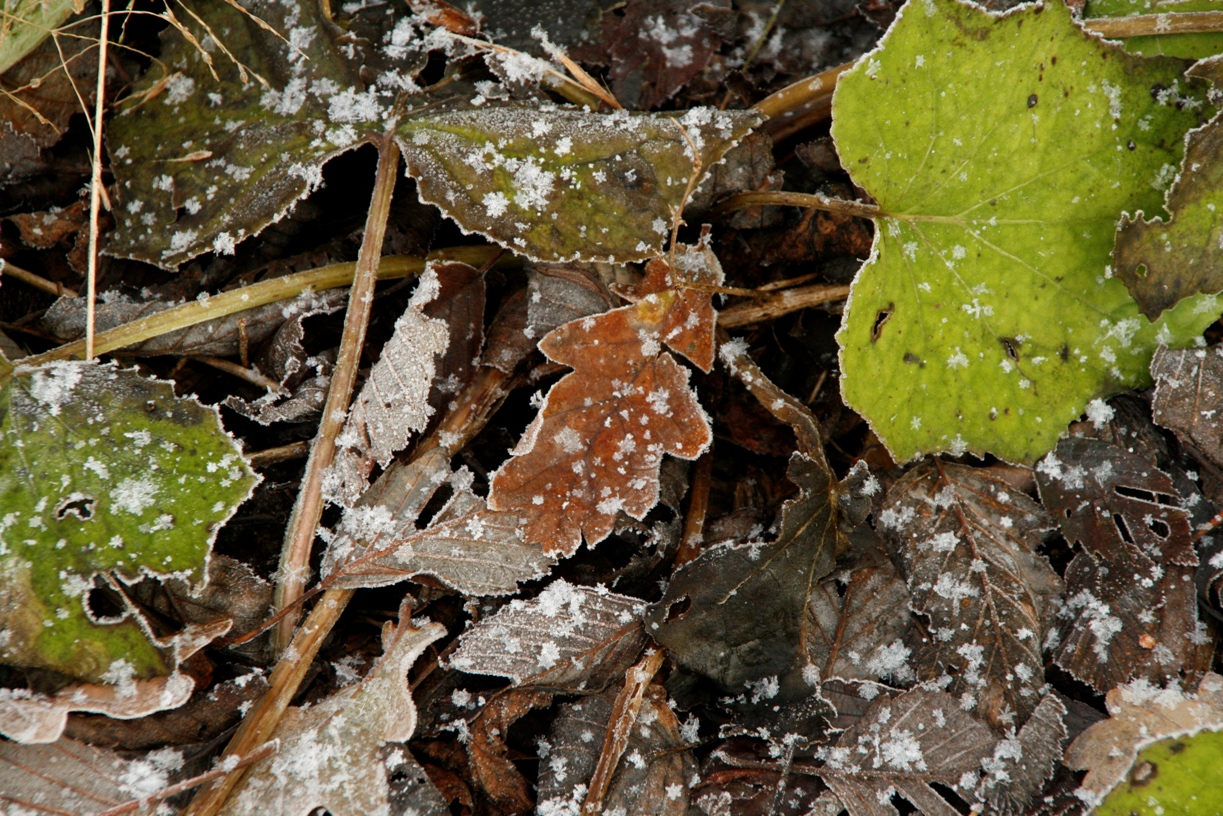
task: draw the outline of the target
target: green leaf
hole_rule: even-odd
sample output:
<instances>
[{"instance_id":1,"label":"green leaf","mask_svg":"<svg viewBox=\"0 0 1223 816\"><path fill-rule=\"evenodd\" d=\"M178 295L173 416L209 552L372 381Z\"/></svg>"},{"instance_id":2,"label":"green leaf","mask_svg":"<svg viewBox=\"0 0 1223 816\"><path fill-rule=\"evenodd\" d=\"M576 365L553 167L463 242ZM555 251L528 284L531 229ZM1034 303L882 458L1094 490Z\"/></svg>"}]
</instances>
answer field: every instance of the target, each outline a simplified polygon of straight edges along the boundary
<instances>
[{"instance_id":1,"label":"green leaf","mask_svg":"<svg viewBox=\"0 0 1223 816\"><path fill-rule=\"evenodd\" d=\"M1165 739L1142 750L1125 780L1107 796L1094 812L1095 816L1160 816L1164 814L1180 814L1184 816L1212 816L1219 813L1219 792L1223 777L1223 731L1206 731L1191 736Z\"/></svg>"},{"instance_id":2,"label":"green leaf","mask_svg":"<svg viewBox=\"0 0 1223 816\"><path fill-rule=\"evenodd\" d=\"M175 397L170 383L146 379L131 370L76 361L18 370L0 391L0 627L0 663L52 669L90 682L166 674L174 668L169 650L152 642L144 624L129 614L117 620L95 620L87 610L86 599L97 575L113 574L122 580L170 575L201 583L214 535L257 482L232 438L221 427L216 412L193 399Z\"/></svg>"},{"instance_id":3,"label":"green leaf","mask_svg":"<svg viewBox=\"0 0 1223 816\"><path fill-rule=\"evenodd\" d=\"M928 452L992 452L1011 461L1032 461L1052 448L1063 430L1093 398L1147 383L1149 356L1157 343L1185 344L1219 314L1213 299L1187 302L1153 326L1143 318L1122 284L1107 272L1115 224L1122 211L1155 210L1180 158L1182 135L1197 123L1199 101L1185 95L1180 61L1139 59L1080 31L1063 5L1030 6L999 16L950 0L923 0L907 4L880 46L841 77L834 100L833 137L845 168L879 203L874 251L853 285L840 341L844 399L867 418L898 460Z\"/></svg>"},{"instance_id":4,"label":"green leaf","mask_svg":"<svg viewBox=\"0 0 1223 816\"><path fill-rule=\"evenodd\" d=\"M0 74L4 73L34 49L74 13L75 0L17 0L13 2L6 2L0 12Z\"/></svg>"},{"instance_id":5,"label":"green leaf","mask_svg":"<svg viewBox=\"0 0 1223 816\"><path fill-rule=\"evenodd\" d=\"M720 161L728 150L762 120L755 112L697 108L681 114L597 113L575 109L502 107L476 109L412 118L400 125L401 146L410 174L416 178L422 199L435 204L467 231L476 232L535 260L558 261L577 259L627 262L645 260L660 252L694 171L691 143L700 151L702 173Z\"/></svg>"},{"instance_id":6,"label":"green leaf","mask_svg":"<svg viewBox=\"0 0 1223 816\"><path fill-rule=\"evenodd\" d=\"M151 69L131 93L135 101L165 81L165 89L114 117L108 127L108 145L118 189L117 226L106 251L113 256L137 258L169 269L206 251L232 254L234 245L283 217L295 202L320 185L323 163L360 143L370 129L381 131L396 89L412 80L398 71L410 49L392 51L393 42L378 50L356 30L345 31L322 17L318 2L249 3L263 21L290 38L292 45L264 28L256 18L222 1L187 4L208 25L208 32L184 15L184 20L202 47L189 43L173 27L165 33L162 59L172 71L168 78ZM368 86L360 79L363 68L376 72L388 87ZM242 69L221 51L218 41L246 65Z\"/></svg>"},{"instance_id":7,"label":"green leaf","mask_svg":"<svg viewBox=\"0 0 1223 816\"><path fill-rule=\"evenodd\" d=\"M1122 279L1144 314L1152 319L1193 293L1213 294L1223 291L1223 128L1223 114L1219 114L1205 125L1189 133L1186 139L1186 151L1180 175L1167 196L1167 209L1173 214L1169 220L1158 216L1147 222L1140 211L1132 218L1124 218L1117 234L1114 261L1117 275Z\"/></svg>"},{"instance_id":8,"label":"green leaf","mask_svg":"<svg viewBox=\"0 0 1223 816\"><path fill-rule=\"evenodd\" d=\"M1128 38L1122 42L1125 50L1133 54L1199 59L1223 52L1223 34L1215 33L1196 34L1171 34L1159 36L1145 36ZM1140 15L1213 11L1223 10L1223 2L1219 0L1090 0L1083 9L1083 19L1102 18L1113 18Z\"/></svg>"}]
</instances>

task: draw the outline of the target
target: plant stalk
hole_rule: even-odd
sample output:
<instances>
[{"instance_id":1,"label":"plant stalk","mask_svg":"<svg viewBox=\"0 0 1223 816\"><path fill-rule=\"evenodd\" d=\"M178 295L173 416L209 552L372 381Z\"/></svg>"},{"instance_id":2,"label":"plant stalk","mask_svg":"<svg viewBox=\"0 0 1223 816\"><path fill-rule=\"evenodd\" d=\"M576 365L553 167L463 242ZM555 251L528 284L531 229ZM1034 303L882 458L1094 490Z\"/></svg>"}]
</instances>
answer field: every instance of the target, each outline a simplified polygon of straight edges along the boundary
<instances>
[{"instance_id":1,"label":"plant stalk","mask_svg":"<svg viewBox=\"0 0 1223 816\"><path fill-rule=\"evenodd\" d=\"M1109 39L1122 39L1134 37L1173 34L1212 33L1223 32L1223 11L1200 11L1141 15L1113 18L1096 18L1083 21L1083 27L1089 31Z\"/></svg>"}]
</instances>

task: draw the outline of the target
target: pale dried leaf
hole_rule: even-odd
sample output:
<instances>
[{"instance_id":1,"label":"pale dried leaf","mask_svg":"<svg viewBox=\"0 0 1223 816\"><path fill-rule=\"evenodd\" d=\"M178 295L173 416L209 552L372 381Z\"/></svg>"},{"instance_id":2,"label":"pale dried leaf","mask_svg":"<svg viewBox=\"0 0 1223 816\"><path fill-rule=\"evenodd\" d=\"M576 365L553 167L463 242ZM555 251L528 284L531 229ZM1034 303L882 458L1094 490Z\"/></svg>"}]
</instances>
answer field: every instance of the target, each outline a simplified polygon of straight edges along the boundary
<instances>
[{"instance_id":1,"label":"pale dried leaf","mask_svg":"<svg viewBox=\"0 0 1223 816\"><path fill-rule=\"evenodd\" d=\"M424 429L433 413L428 399L434 378L436 359L446 352L450 331L445 323L425 316L423 308L437 297L440 287L435 265L426 268L407 308L396 322L393 336L383 347L378 360L354 401L344 428L337 440L337 450L327 483L328 497L337 504L351 508L368 486L368 477L375 464L385 467L399 450L403 449L414 434Z\"/></svg>"},{"instance_id":2,"label":"pale dried leaf","mask_svg":"<svg viewBox=\"0 0 1223 816\"><path fill-rule=\"evenodd\" d=\"M1196 693L1186 694L1175 688L1162 689L1143 680L1116 687L1107 694L1106 703L1111 717L1090 727L1074 741L1066 751L1065 765L1088 772L1077 795L1094 806L1128 774L1140 750L1150 744L1166 738L1191 735L1204 730L1223 730L1223 677L1209 672L1199 683Z\"/></svg>"},{"instance_id":3,"label":"pale dried leaf","mask_svg":"<svg viewBox=\"0 0 1223 816\"><path fill-rule=\"evenodd\" d=\"M380 661L360 684L346 688L310 708L289 708L274 735L281 747L277 753L252 765L220 812L229 816L304 816L317 808L326 808L335 816L365 816L388 809L390 794L386 765L380 750L385 743L406 741L415 731L416 711L407 679L408 670L431 643L445 634L445 628L434 622L417 628L405 617L410 610L404 606L400 626L385 625L383 634L385 651Z\"/></svg>"},{"instance_id":4,"label":"pale dried leaf","mask_svg":"<svg viewBox=\"0 0 1223 816\"><path fill-rule=\"evenodd\" d=\"M587 587L575 586L558 579L534 599L513 601L463 634L449 664L465 672L507 677L517 684L529 683L538 687L579 689L585 687L594 676L610 678L624 671L639 653L645 641L640 622L645 603L637 599Z\"/></svg>"},{"instance_id":5,"label":"pale dried leaf","mask_svg":"<svg viewBox=\"0 0 1223 816\"><path fill-rule=\"evenodd\" d=\"M954 678L948 691L963 696L962 703L975 706L995 728L1026 717L1037 705L1045 674L1041 645L1062 591L1061 581L1037 548L1053 523L1043 508L1008 483L978 469L933 460L918 466L892 487L877 524L897 549L907 569L913 610L928 616L932 640L919 656L920 673L933 678L950 673Z\"/></svg>"},{"instance_id":6,"label":"pale dried leaf","mask_svg":"<svg viewBox=\"0 0 1223 816\"><path fill-rule=\"evenodd\" d=\"M966 795L976 787L981 761L992 754L995 740L989 728L962 710L957 699L942 692L912 690L893 698L879 697L871 705L862 719L841 735L835 746L819 751L826 765L817 771L853 816L895 816L896 812L884 792L896 791L928 816L950 816L959 812L929 786L936 782Z\"/></svg>"}]
</instances>

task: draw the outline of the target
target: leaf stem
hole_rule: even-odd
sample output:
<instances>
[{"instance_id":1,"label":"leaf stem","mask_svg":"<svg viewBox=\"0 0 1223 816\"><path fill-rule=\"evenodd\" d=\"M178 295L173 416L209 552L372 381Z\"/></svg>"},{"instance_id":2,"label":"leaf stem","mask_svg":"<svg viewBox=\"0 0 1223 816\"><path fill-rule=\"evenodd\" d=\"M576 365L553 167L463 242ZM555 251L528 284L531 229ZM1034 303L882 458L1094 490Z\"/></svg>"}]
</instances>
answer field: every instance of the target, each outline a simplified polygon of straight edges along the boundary
<instances>
[{"instance_id":1,"label":"leaf stem","mask_svg":"<svg viewBox=\"0 0 1223 816\"><path fill-rule=\"evenodd\" d=\"M321 420L286 534L273 601L273 611L290 606L302 594L308 575L310 554L325 501L322 495L323 476L334 459L337 438L344 425L355 384L373 303L374 290L399 163L399 146L389 131L381 140L375 183L354 275L338 354ZM298 615L288 615L281 621L273 636L274 647L279 651L289 644Z\"/></svg>"},{"instance_id":2,"label":"leaf stem","mask_svg":"<svg viewBox=\"0 0 1223 816\"><path fill-rule=\"evenodd\" d=\"M93 154L91 159L90 208L87 267L87 303L85 360L92 360L95 355L95 313L99 226L102 191L102 140L109 30L110 0L101 0L99 45L96 94L93 127Z\"/></svg>"},{"instance_id":3,"label":"leaf stem","mask_svg":"<svg viewBox=\"0 0 1223 816\"><path fill-rule=\"evenodd\" d=\"M793 83L756 103L753 107L769 118L763 129L776 141L780 141L830 116L833 95L838 77L855 63L846 63Z\"/></svg>"},{"instance_id":4,"label":"leaf stem","mask_svg":"<svg viewBox=\"0 0 1223 816\"><path fill-rule=\"evenodd\" d=\"M786 314L806 308L843 300L848 297L850 286L846 284L817 284L784 290L759 301L742 303L720 311L717 320L718 326L725 328L735 328L776 319Z\"/></svg>"},{"instance_id":5,"label":"leaf stem","mask_svg":"<svg viewBox=\"0 0 1223 816\"><path fill-rule=\"evenodd\" d=\"M1114 18L1096 18L1083 21L1083 27L1091 32L1110 39L1121 39L1135 37L1171 34L1210 33L1223 32L1223 11L1200 11L1142 15Z\"/></svg>"},{"instance_id":6,"label":"leaf stem","mask_svg":"<svg viewBox=\"0 0 1223 816\"><path fill-rule=\"evenodd\" d=\"M356 263L344 262L260 282L249 286L193 301L122 325L96 335L94 354L103 354L134 345L164 334L275 302L291 299L309 290L318 291L348 286L353 282ZM388 256L381 259L377 274L380 281L418 275L424 268L427 259L411 256ZM478 267L502 251L498 246L473 246L447 249L430 254L429 259L461 261ZM22 359L21 364L32 366L52 361L82 357L86 351L84 340L66 344L50 351Z\"/></svg>"},{"instance_id":7,"label":"leaf stem","mask_svg":"<svg viewBox=\"0 0 1223 816\"><path fill-rule=\"evenodd\" d=\"M760 191L736 194L720 202L713 210L715 215L720 215L733 211L761 205L772 206L794 206L820 210L860 218L874 218L884 215L877 206L861 202L844 200L817 194L777 191Z\"/></svg>"}]
</instances>

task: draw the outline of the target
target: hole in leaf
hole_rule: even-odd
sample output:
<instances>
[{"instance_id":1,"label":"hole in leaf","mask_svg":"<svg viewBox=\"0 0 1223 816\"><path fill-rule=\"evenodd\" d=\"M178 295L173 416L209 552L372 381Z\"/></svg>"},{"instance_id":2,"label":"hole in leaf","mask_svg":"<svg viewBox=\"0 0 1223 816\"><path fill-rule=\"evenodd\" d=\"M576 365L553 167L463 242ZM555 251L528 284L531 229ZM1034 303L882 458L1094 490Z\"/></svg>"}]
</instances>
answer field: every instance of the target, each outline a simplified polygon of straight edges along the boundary
<instances>
[{"instance_id":1,"label":"hole in leaf","mask_svg":"<svg viewBox=\"0 0 1223 816\"><path fill-rule=\"evenodd\" d=\"M681 599L671 604L668 608L664 622L669 623L681 619L687 612L691 606L691 600L686 596Z\"/></svg>"},{"instance_id":2,"label":"hole in leaf","mask_svg":"<svg viewBox=\"0 0 1223 816\"><path fill-rule=\"evenodd\" d=\"M1119 514L1113 514L1113 520L1120 536L1126 543L1133 544L1134 539L1123 517Z\"/></svg>"},{"instance_id":3,"label":"hole in leaf","mask_svg":"<svg viewBox=\"0 0 1223 816\"><path fill-rule=\"evenodd\" d=\"M87 594L85 598L85 607L90 618L97 623L113 623L123 619L127 616L127 609L118 593L109 587L95 585Z\"/></svg>"},{"instance_id":4,"label":"hole in leaf","mask_svg":"<svg viewBox=\"0 0 1223 816\"><path fill-rule=\"evenodd\" d=\"M94 508L96 501L93 497L78 492L74 492L60 501L54 511L54 517L58 520L62 520L71 515L83 521L88 521L94 517Z\"/></svg>"},{"instance_id":5,"label":"hole in leaf","mask_svg":"<svg viewBox=\"0 0 1223 816\"><path fill-rule=\"evenodd\" d=\"M968 805L952 788L936 782L930 782L930 787L934 789L958 811L963 814L969 813L970 809Z\"/></svg>"},{"instance_id":6,"label":"hole in leaf","mask_svg":"<svg viewBox=\"0 0 1223 816\"><path fill-rule=\"evenodd\" d=\"M1113 487L1117 495L1127 498L1154 504L1166 506L1179 506L1176 497L1140 488L1129 487L1124 485L1117 485Z\"/></svg>"},{"instance_id":7,"label":"hole in leaf","mask_svg":"<svg viewBox=\"0 0 1223 816\"><path fill-rule=\"evenodd\" d=\"M1017 363L1020 359L1016 341L1011 338L1003 337L999 339L1007 356L1012 361Z\"/></svg>"},{"instance_id":8,"label":"hole in leaf","mask_svg":"<svg viewBox=\"0 0 1223 816\"><path fill-rule=\"evenodd\" d=\"M871 342L874 343L879 339L883 327L890 318L894 309L894 304L890 303L885 309L880 309L876 316L871 332Z\"/></svg>"},{"instance_id":9,"label":"hole in leaf","mask_svg":"<svg viewBox=\"0 0 1223 816\"><path fill-rule=\"evenodd\" d=\"M1162 539L1167 539L1171 533L1171 528L1166 522L1158 518L1151 517L1146 520L1148 528L1157 536Z\"/></svg>"}]
</instances>

